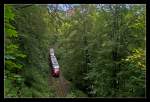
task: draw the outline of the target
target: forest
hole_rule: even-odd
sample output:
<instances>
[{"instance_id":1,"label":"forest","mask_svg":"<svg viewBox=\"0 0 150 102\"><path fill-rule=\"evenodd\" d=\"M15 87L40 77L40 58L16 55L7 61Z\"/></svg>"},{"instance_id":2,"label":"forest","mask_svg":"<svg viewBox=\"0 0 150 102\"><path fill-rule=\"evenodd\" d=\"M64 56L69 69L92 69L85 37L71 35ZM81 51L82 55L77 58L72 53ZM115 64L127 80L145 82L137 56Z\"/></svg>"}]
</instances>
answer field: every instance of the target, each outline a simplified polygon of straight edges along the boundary
<instances>
[{"instance_id":1,"label":"forest","mask_svg":"<svg viewBox=\"0 0 150 102\"><path fill-rule=\"evenodd\" d=\"M64 97L68 98L91 97L146 97L146 5L142 4L5 4L4 7L4 63L5 66L4 71L4 97L9 98L14 97L19 98L23 97L38 98L43 97L49 98ZM51 67L49 64L49 48L53 48L60 67L60 75L57 79L51 75Z\"/></svg>"}]
</instances>

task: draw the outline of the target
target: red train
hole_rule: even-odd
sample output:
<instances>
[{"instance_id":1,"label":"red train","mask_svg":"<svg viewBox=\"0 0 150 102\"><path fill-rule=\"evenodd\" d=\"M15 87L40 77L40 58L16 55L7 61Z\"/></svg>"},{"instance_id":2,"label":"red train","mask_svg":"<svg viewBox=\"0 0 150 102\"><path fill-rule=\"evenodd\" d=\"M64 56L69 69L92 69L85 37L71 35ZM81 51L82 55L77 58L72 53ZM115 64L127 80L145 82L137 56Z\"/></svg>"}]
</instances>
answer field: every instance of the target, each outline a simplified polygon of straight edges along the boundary
<instances>
[{"instance_id":1,"label":"red train","mask_svg":"<svg viewBox=\"0 0 150 102\"><path fill-rule=\"evenodd\" d=\"M53 77L59 77L60 72L60 68L57 60L54 53L54 49L52 47L50 50L50 56L49 54L50 59L51 73Z\"/></svg>"}]
</instances>

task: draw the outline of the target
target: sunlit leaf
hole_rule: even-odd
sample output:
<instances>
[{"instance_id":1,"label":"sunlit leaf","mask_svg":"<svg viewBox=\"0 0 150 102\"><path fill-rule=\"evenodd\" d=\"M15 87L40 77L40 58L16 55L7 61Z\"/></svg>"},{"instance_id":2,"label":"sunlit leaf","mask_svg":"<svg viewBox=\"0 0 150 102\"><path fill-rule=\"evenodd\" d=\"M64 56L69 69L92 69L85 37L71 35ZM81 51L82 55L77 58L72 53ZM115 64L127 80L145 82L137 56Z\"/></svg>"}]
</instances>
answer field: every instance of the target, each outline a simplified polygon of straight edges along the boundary
<instances>
[{"instance_id":1,"label":"sunlit leaf","mask_svg":"<svg viewBox=\"0 0 150 102\"><path fill-rule=\"evenodd\" d=\"M5 34L9 37L18 37L17 31L12 29L7 28L9 29L5 28Z\"/></svg>"}]
</instances>

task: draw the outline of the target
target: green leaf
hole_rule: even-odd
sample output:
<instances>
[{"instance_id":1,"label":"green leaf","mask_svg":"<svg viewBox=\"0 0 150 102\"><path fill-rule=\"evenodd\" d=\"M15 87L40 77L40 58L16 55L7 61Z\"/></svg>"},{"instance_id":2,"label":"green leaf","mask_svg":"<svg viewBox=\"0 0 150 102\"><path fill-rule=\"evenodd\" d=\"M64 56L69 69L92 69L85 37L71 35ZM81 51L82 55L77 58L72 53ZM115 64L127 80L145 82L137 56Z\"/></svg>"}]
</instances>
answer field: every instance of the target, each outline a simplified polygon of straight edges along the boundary
<instances>
[{"instance_id":1,"label":"green leaf","mask_svg":"<svg viewBox=\"0 0 150 102\"><path fill-rule=\"evenodd\" d=\"M23 65L14 63L14 62L10 60L6 60L5 63L6 67L9 69L14 69L12 68L20 69L24 66Z\"/></svg>"},{"instance_id":2,"label":"green leaf","mask_svg":"<svg viewBox=\"0 0 150 102\"><path fill-rule=\"evenodd\" d=\"M6 49L5 52L6 50L5 55L9 55L16 56L16 53L18 53L18 46L14 44L8 44L10 45L6 45Z\"/></svg>"},{"instance_id":3,"label":"green leaf","mask_svg":"<svg viewBox=\"0 0 150 102\"><path fill-rule=\"evenodd\" d=\"M4 56L6 60L9 59L16 59L14 56L10 55L6 55Z\"/></svg>"},{"instance_id":4,"label":"green leaf","mask_svg":"<svg viewBox=\"0 0 150 102\"><path fill-rule=\"evenodd\" d=\"M5 28L15 29L15 27L14 27L10 24L9 23L5 23Z\"/></svg>"},{"instance_id":5,"label":"green leaf","mask_svg":"<svg viewBox=\"0 0 150 102\"><path fill-rule=\"evenodd\" d=\"M6 33L8 37L18 37L17 31L13 29L5 28L5 35Z\"/></svg>"},{"instance_id":6,"label":"green leaf","mask_svg":"<svg viewBox=\"0 0 150 102\"><path fill-rule=\"evenodd\" d=\"M5 62L5 66L9 68L12 68L16 66L16 64L10 60L6 60Z\"/></svg>"},{"instance_id":7,"label":"green leaf","mask_svg":"<svg viewBox=\"0 0 150 102\"><path fill-rule=\"evenodd\" d=\"M14 19L15 15L14 14L12 11L12 6L10 5L5 5L4 11L4 15L5 19L15 20Z\"/></svg>"},{"instance_id":8,"label":"green leaf","mask_svg":"<svg viewBox=\"0 0 150 102\"><path fill-rule=\"evenodd\" d=\"M5 79L4 84L4 94L6 97L9 93L11 89L11 84L12 86L11 80L7 79Z\"/></svg>"},{"instance_id":9,"label":"green leaf","mask_svg":"<svg viewBox=\"0 0 150 102\"><path fill-rule=\"evenodd\" d=\"M16 56L23 58L27 57L26 56L25 54L17 54Z\"/></svg>"},{"instance_id":10,"label":"green leaf","mask_svg":"<svg viewBox=\"0 0 150 102\"><path fill-rule=\"evenodd\" d=\"M8 44L6 48L9 50L16 49L18 48L18 46L14 44L10 44L9 46Z\"/></svg>"},{"instance_id":11,"label":"green leaf","mask_svg":"<svg viewBox=\"0 0 150 102\"><path fill-rule=\"evenodd\" d=\"M15 78L19 78L23 76L18 75L14 75Z\"/></svg>"}]
</instances>

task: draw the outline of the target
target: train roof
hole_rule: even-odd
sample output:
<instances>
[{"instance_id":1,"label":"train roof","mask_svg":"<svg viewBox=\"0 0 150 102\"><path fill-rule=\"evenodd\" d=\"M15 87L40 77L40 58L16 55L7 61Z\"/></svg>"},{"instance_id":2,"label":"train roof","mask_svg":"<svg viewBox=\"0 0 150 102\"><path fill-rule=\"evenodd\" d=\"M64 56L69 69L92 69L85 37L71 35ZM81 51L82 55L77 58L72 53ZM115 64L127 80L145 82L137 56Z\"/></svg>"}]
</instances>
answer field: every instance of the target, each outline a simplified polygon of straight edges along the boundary
<instances>
[{"instance_id":1,"label":"train roof","mask_svg":"<svg viewBox=\"0 0 150 102\"><path fill-rule=\"evenodd\" d=\"M54 55L54 49L52 48L50 48L50 55Z\"/></svg>"},{"instance_id":2,"label":"train roof","mask_svg":"<svg viewBox=\"0 0 150 102\"><path fill-rule=\"evenodd\" d=\"M60 67L59 66L58 62L55 56L51 56L52 65L55 67L56 66Z\"/></svg>"}]
</instances>

